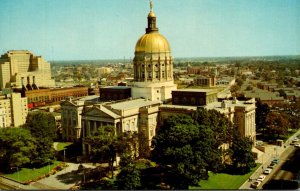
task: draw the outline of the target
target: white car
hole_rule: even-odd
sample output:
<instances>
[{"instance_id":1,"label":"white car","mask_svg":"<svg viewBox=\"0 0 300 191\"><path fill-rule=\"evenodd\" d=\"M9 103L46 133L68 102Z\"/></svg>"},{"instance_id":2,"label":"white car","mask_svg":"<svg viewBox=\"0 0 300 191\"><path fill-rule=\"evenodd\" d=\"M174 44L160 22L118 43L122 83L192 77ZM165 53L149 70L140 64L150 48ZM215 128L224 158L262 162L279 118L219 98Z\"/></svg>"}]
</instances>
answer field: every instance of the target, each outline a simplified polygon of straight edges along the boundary
<instances>
[{"instance_id":1,"label":"white car","mask_svg":"<svg viewBox=\"0 0 300 191\"><path fill-rule=\"evenodd\" d=\"M296 142L300 140L296 137L291 141Z\"/></svg>"},{"instance_id":2,"label":"white car","mask_svg":"<svg viewBox=\"0 0 300 191\"><path fill-rule=\"evenodd\" d=\"M269 168L265 169L266 170L262 173L266 174L270 174L272 170L271 168Z\"/></svg>"},{"instance_id":3,"label":"white car","mask_svg":"<svg viewBox=\"0 0 300 191\"><path fill-rule=\"evenodd\" d=\"M293 146L297 147L300 147L300 143L297 143Z\"/></svg>"},{"instance_id":4,"label":"white car","mask_svg":"<svg viewBox=\"0 0 300 191\"><path fill-rule=\"evenodd\" d=\"M257 179L257 181L261 181L261 182L267 177L264 175L260 175Z\"/></svg>"}]
</instances>

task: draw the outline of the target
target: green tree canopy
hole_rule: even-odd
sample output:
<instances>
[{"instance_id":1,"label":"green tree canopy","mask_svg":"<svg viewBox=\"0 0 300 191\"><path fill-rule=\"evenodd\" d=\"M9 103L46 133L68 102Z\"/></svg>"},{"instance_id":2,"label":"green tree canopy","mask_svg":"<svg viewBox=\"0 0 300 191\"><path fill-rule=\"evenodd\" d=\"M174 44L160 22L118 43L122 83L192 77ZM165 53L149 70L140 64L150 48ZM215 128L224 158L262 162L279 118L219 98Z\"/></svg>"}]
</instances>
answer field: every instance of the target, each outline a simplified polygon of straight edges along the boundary
<instances>
[{"instance_id":1,"label":"green tree canopy","mask_svg":"<svg viewBox=\"0 0 300 191\"><path fill-rule=\"evenodd\" d=\"M277 138L280 134L285 135L288 133L288 129L291 125L289 121L289 117L285 114L283 113L273 112L269 112L266 118L266 126L270 134L277 134Z\"/></svg>"},{"instance_id":2,"label":"green tree canopy","mask_svg":"<svg viewBox=\"0 0 300 191\"><path fill-rule=\"evenodd\" d=\"M5 170L9 170L13 167L22 167L22 166L31 164L34 158L34 153L36 153L36 150L37 146L35 138L32 137L30 133L31 132L26 129L20 128L8 128L4 129L0 129L0 163L1 169Z\"/></svg>"},{"instance_id":3,"label":"green tree canopy","mask_svg":"<svg viewBox=\"0 0 300 191\"><path fill-rule=\"evenodd\" d=\"M231 158L232 162L233 171L242 174L248 173L251 169L252 168L256 166L254 157L252 153L252 141L248 138L241 137L240 133L236 130L235 130L233 134L234 136L233 141L230 147Z\"/></svg>"},{"instance_id":4,"label":"green tree canopy","mask_svg":"<svg viewBox=\"0 0 300 191\"><path fill-rule=\"evenodd\" d=\"M157 133L152 142L153 149L152 154L152 159L159 164L165 167L167 170L168 177L170 177L167 181L174 189L187 189L189 185L197 185L200 179L208 179L207 171L212 165L212 161L220 164L221 156L218 146L213 138L213 134L212 130L204 126L199 127L191 117L186 115L175 115L166 119L163 126L159 128Z\"/></svg>"},{"instance_id":5,"label":"green tree canopy","mask_svg":"<svg viewBox=\"0 0 300 191\"><path fill-rule=\"evenodd\" d=\"M33 162L34 164L42 166L48 163L48 161L53 159L54 157L54 152L53 143L56 136L56 125L54 117L52 114L43 112L35 112L33 113L29 113L27 117L26 123L24 127L30 130L32 136L36 139L37 143L37 152L33 154L35 154L34 160Z\"/></svg>"},{"instance_id":6,"label":"green tree canopy","mask_svg":"<svg viewBox=\"0 0 300 191\"><path fill-rule=\"evenodd\" d=\"M104 126L99 128L98 127L98 131L95 134L85 138L84 141L86 143L92 145L91 150L91 154L92 160L97 162L102 161L108 161L111 172L113 178L113 164L116 160L116 156L118 148L118 144L117 137L114 126Z\"/></svg>"}]
</instances>

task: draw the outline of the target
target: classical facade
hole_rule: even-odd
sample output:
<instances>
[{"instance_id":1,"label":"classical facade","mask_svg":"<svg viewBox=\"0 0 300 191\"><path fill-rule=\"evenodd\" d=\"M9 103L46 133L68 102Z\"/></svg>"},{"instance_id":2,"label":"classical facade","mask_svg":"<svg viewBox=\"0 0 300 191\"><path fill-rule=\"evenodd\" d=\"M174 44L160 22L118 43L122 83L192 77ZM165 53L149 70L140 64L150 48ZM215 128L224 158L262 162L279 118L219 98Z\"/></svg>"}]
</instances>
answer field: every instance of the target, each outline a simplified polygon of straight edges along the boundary
<instances>
[{"instance_id":1,"label":"classical facade","mask_svg":"<svg viewBox=\"0 0 300 191\"><path fill-rule=\"evenodd\" d=\"M83 139L88 136L93 135L100 127L110 125L115 127L117 135L127 131L136 132L142 132L145 136L148 141L147 145L150 146L150 142L155 134L156 130L159 107L162 103L161 101L153 101L142 99L133 99L131 100L123 101L119 102L101 103L90 106L85 107L81 115L82 115L81 125L82 131L82 137ZM83 141L83 155L89 154L91 149L91 145L86 144L85 145Z\"/></svg>"},{"instance_id":2,"label":"classical facade","mask_svg":"<svg viewBox=\"0 0 300 191\"><path fill-rule=\"evenodd\" d=\"M166 38L159 33L156 24L156 16L152 9L152 2L150 12L148 15L148 26L146 29L146 34L139 38L136 44L135 49L135 55L133 60L134 70L134 81L132 85L132 98L143 98L151 100L158 100L165 101L171 98L171 91L177 89L177 85L174 84L173 75L173 58L171 54L171 48Z\"/></svg>"},{"instance_id":3,"label":"classical facade","mask_svg":"<svg viewBox=\"0 0 300 191\"><path fill-rule=\"evenodd\" d=\"M12 93L4 96L0 98L0 127L17 127L22 125L25 124L28 113L27 102L27 98L22 98L20 93Z\"/></svg>"},{"instance_id":4,"label":"classical facade","mask_svg":"<svg viewBox=\"0 0 300 191\"><path fill-rule=\"evenodd\" d=\"M0 58L0 91L4 88L12 88L10 87L22 88L23 87L27 89L38 89L38 86L43 87L54 87L55 83L53 79L51 79L51 71L50 64L46 61L40 56L35 56L30 52L26 50L13 50L3 54Z\"/></svg>"}]
</instances>

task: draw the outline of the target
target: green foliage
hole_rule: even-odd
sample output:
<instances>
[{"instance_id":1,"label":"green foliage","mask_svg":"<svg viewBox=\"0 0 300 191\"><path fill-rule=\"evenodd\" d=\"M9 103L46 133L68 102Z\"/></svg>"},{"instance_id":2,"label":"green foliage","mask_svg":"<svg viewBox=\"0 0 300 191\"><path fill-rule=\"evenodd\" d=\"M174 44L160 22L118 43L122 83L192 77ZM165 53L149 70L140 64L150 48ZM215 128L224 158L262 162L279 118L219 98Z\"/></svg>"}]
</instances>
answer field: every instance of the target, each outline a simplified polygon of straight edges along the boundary
<instances>
[{"instance_id":1,"label":"green foliage","mask_svg":"<svg viewBox=\"0 0 300 191\"><path fill-rule=\"evenodd\" d=\"M11 167L22 167L22 166L30 164L31 162L34 158L34 153L36 152L37 146L35 138L32 137L30 133L27 129L19 128L8 128L6 129L1 129L0 132L0 163L1 169L8 171L11 170Z\"/></svg>"},{"instance_id":2,"label":"green foliage","mask_svg":"<svg viewBox=\"0 0 300 191\"><path fill-rule=\"evenodd\" d=\"M35 156L32 162L36 165L41 166L46 165L48 161L54 158L54 155L53 142L56 137L56 126L54 116L49 113L41 112L36 112L32 113L29 113L27 117L26 124L25 123L24 127L30 130L32 136L36 139L37 143L37 148L35 153L33 153Z\"/></svg>"},{"instance_id":3,"label":"green foliage","mask_svg":"<svg viewBox=\"0 0 300 191\"><path fill-rule=\"evenodd\" d=\"M266 118L266 126L270 134L277 134L277 138L280 134L285 135L288 133L288 130L291 125L289 121L289 117L285 114L283 113L273 112L269 112Z\"/></svg>"},{"instance_id":4,"label":"green foliage","mask_svg":"<svg viewBox=\"0 0 300 191\"><path fill-rule=\"evenodd\" d=\"M207 179L207 172L213 161L217 163L220 163L221 156L216 143L213 138L213 131L207 127L209 126L198 126L190 116L184 115L170 116L165 122L163 126L159 129L152 141L153 148L152 156L153 160L167 169L168 179L168 183L173 187L177 189L187 189L189 185L197 185L199 180L200 179Z\"/></svg>"},{"instance_id":5,"label":"green foliage","mask_svg":"<svg viewBox=\"0 0 300 191\"><path fill-rule=\"evenodd\" d=\"M117 137L115 133L115 130L113 126L104 126L99 128L97 133L94 135L85 138L84 141L86 143L92 145L91 154L92 159L96 162L103 161L108 161L110 169L111 169L112 176L113 178L113 164L116 159L116 155L118 148L118 144Z\"/></svg>"},{"instance_id":6,"label":"green foliage","mask_svg":"<svg viewBox=\"0 0 300 191\"><path fill-rule=\"evenodd\" d=\"M190 186L189 189L194 190L198 190L202 189L209 190L232 190L230 189L238 190L260 166L261 165L256 165L256 167L251 169L252 170L248 173L243 175L236 175L224 173L215 173L209 172L209 179L207 180L202 180L200 181L201 187L194 187Z\"/></svg>"},{"instance_id":7,"label":"green foliage","mask_svg":"<svg viewBox=\"0 0 300 191\"><path fill-rule=\"evenodd\" d=\"M259 99L256 103L256 113L255 117L256 115L255 121L256 119L256 126L257 130L261 130L264 134L265 131L266 123L266 118L268 114L269 112L270 114L270 109L268 105L266 104L262 104L262 103Z\"/></svg>"},{"instance_id":8,"label":"green foliage","mask_svg":"<svg viewBox=\"0 0 300 191\"><path fill-rule=\"evenodd\" d=\"M214 139L216 139L216 143L218 147L225 143L230 143L232 139L232 135L233 125L224 114L222 114L216 110L209 110L209 111L203 108L202 108L197 109L193 114L193 119L195 119L199 125L207 126L208 128L212 130Z\"/></svg>"},{"instance_id":9,"label":"green foliage","mask_svg":"<svg viewBox=\"0 0 300 191\"><path fill-rule=\"evenodd\" d=\"M130 164L122 168L121 172L117 175L117 181L118 189L128 190L139 189L140 189L141 185L141 182L140 171L136 166L135 164Z\"/></svg>"},{"instance_id":10,"label":"green foliage","mask_svg":"<svg viewBox=\"0 0 300 191\"><path fill-rule=\"evenodd\" d=\"M123 164L122 168L120 172L117 176L116 183L119 189L131 190L132 189L143 189L142 178L142 173L145 169L149 169L151 167L156 166L150 161L145 159L135 160L137 161L132 160L132 158L129 159L125 157L126 158L121 158L120 164ZM128 165L123 165L126 163ZM122 160L126 160L126 162L124 161Z\"/></svg>"},{"instance_id":11,"label":"green foliage","mask_svg":"<svg viewBox=\"0 0 300 191\"><path fill-rule=\"evenodd\" d=\"M221 171L224 167L222 160L224 154L221 149L221 145L231 143L233 139L233 124L222 114L215 110L208 111L204 108L200 108L190 116L184 115L177 115L169 117L164 121L163 126L159 128L156 135L152 141L153 150L152 153L152 159L165 169L165 180L172 188L179 189L187 189L189 185L197 185L199 180L208 178L208 171L217 172ZM251 155L251 150L249 152Z\"/></svg>"},{"instance_id":12,"label":"green foliage","mask_svg":"<svg viewBox=\"0 0 300 191\"><path fill-rule=\"evenodd\" d=\"M234 131L234 136L233 141L230 147L231 158L232 162L233 171L242 174L248 173L251 169L252 168L256 166L254 157L252 153L252 141L248 138L241 137L241 136L238 131Z\"/></svg>"}]
</instances>

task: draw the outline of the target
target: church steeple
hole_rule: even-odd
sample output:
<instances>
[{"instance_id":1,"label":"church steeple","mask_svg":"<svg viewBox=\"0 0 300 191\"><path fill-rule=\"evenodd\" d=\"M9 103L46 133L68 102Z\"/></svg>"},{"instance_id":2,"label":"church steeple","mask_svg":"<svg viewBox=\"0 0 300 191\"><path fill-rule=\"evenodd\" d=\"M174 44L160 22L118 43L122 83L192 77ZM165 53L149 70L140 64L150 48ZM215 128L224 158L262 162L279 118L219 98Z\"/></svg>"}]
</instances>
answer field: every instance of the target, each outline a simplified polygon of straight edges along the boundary
<instances>
[{"instance_id":1,"label":"church steeple","mask_svg":"<svg viewBox=\"0 0 300 191\"><path fill-rule=\"evenodd\" d=\"M155 12L154 14L152 10L153 8L152 0L150 0L150 13L148 15L148 28L146 28L146 32L147 34L153 32L157 32L158 30L158 28L156 26L156 17Z\"/></svg>"}]
</instances>

